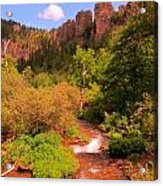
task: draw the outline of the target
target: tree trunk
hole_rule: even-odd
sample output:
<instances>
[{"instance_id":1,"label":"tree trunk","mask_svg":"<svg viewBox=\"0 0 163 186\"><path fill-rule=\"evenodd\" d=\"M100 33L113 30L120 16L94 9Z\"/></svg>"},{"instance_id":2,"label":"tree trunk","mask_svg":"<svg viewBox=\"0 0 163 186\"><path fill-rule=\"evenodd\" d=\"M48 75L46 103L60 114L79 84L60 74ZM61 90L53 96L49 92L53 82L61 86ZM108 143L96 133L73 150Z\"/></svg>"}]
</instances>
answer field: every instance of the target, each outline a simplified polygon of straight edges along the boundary
<instances>
[{"instance_id":1,"label":"tree trunk","mask_svg":"<svg viewBox=\"0 0 163 186\"><path fill-rule=\"evenodd\" d=\"M82 79L83 83L82 81L81 94L81 99L80 106L80 110L82 110L84 105L83 99L84 95L84 90L86 82L85 78L86 72L86 67L84 62L83 64L82 75Z\"/></svg>"},{"instance_id":2,"label":"tree trunk","mask_svg":"<svg viewBox=\"0 0 163 186\"><path fill-rule=\"evenodd\" d=\"M5 43L3 54L5 58L6 55L8 46L10 42L10 39L6 41L8 42Z\"/></svg>"},{"instance_id":3,"label":"tree trunk","mask_svg":"<svg viewBox=\"0 0 163 186\"><path fill-rule=\"evenodd\" d=\"M81 97L80 106L80 110L84 109L83 108L84 102L83 104L83 99L84 91L82 87L81 90Z\"/></svg>"}]
</instances>

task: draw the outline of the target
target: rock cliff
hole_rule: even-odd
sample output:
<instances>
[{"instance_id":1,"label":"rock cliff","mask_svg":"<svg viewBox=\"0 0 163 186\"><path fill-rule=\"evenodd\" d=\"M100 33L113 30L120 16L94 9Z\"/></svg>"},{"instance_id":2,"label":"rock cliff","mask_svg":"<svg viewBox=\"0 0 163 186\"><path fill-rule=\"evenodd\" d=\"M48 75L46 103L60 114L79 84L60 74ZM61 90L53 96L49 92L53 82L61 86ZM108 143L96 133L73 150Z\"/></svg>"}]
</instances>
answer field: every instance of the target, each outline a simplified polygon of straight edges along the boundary
<instances>
[{"instance_id":1,"label":"rock cliff","mask_svg":"<svg viewBox=\"0 0 163 186\"><path fill-rule=\"evenodd\" d=\"M24 26L19 23L8 21L10 22L4 20L4 24L8 24L9 27L12 28L12 36L18 39L9 38L10 41L7 48L7 52L11 54L15 57L21 59L28 60L30 53L36 51L39 47L39 41L40 37L45 36L54 43L54 47L57 49L61 49L66 43L73 41L78 44L82 46L89 46L90 43L95 42L99 40L104 36L111 32L115 25L119 25L125 23L130 16L139 12L140 3L128 3L124 6L120 6L118 11L115 12L111 3L107 2L101 3L95 3L94 11L88 10L82 10L78 12L74 20L68 20L62 25L58 28L54 28L49 31L33 28L29 28ZM7 38L2 38L2 55L7 42ZM19 39L21 35L22 39ZM17 36L15 37L15 33Z\"/></svg>"}]
</instances>

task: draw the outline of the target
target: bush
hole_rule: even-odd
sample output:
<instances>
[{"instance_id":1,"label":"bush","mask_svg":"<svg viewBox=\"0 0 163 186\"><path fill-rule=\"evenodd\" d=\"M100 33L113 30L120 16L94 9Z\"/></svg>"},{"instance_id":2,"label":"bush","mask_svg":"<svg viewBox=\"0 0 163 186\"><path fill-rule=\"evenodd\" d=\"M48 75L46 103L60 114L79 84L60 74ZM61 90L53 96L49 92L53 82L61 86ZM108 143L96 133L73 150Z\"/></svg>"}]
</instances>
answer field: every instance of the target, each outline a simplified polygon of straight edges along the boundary
<instances>
[{"instance_id":1,"label":"bush","mask_svg":"<svg viewBox=\"0 0 163 186\"><path fill-rule=\"evenodd\" d=\"M56 118L58 119L53 120L53 123L54 127L60 127L60 130L64 135L67 130L67 129L73 127L71 126L76 126L76 120L75 116L77 113L80 107L80 94L79 90L75 87L71 86L64 82L59 84L54 88L53 95L53 103L55 107L55 112L54 112L57 117Z\"/></svg>"},{"instance_id":2,"label":"bush","mask_svg":"<svg viewBox=\"0 0 163 186\"><path fill-rule=\"evenodd\" d=\"M145 93L143 95L143 101L135 103L133 114L130 117L130 122L132 125L136 125L139 130L141 130L142 135L148 139L149 140L154 140L155 136L155 132L156 116L155 112L157 108L152 99L150 95L149 97L149 94ZM129 132L132 133L132 130Z\"/></svg>"},{"instance_id":3,"label":"bush","mask_svg":"<svg viewBox=\"0 0 163 186\"><path fill-rule=\"evenodd\" d=\"M37 91L31 88L25 87L18 96L16 92L15 91L15 95L12 98L3 100L2 103L2 121L4 126L8 128L8 132L12 132L14 136L15 135L18 135L22 133L28 133L35 134L39 132L47 130L53 123L52 119L53 120L55 120L56 116L54 113L55 112L55 108L51 100L53 100L52 98L51 89L41 90Z\"/></svg>"},{"instance_id":4,"label":"bush","mask_svg":"<svg viewBox=\"0 0 163 186\"><path fill-rule=\"evenodd\" d=\"M56 80L54 76L50 74L46 73L42 73L35 75L32 82L32 85L36 88L44 87L53 86L56 84Z\"/></svg>"},{"instance_id":5,"label":"bush","mask_svg":"<svg viewBox=\"0 0 163 186\"><path fill-rule=\"evenodd\" d=\"M118 129L122 131L122 129L125 129L127 124L128 124L128 118L126 116L122 116L118 113L112 112L114 113L110 114L105 113L105 118L103 123L102 124L107 132L109 132L111 130L116 130L116 128L118 133Z\"/></svg>"},{"instance_id":6,"label":"bush","mask_svg":"<svg viewBox=\"0 0 163 186\"><path fill-rule=\"evenodd\" d=\"M74 113L79 109L80 105L80 93L79 89L73 86L71 86L67 83L65 82L63 82L61 83L56 86L55 86L53 94L55 102L61 111L66 111L64 110L71 111Z\"/></svg>"},{"instance_id":7,"label":"bush","mask_svg":"<svg viewBox=\"0 0 163 186\"><path fill-rule=\"evenodd\" d=\"M21 137L14 141L6 145L7 156L6 158L9 162L13 162L16 166L25 166L33 171L33 175L34 177L49 178L64 178L72 175L77 171L78 167L78 163L75 157L70 149L67 149L61 146L60 141L60 137L57 135L53 133L43 133L36 135L34 138L26 135L22 135Z\"/></svg>"},{"instance_id":8,"label":"bush","mask_svg":"<svg viewBox=\"0 0 163 186\"><path fill-rule=\"evenodd\" d=\"M43 72L41 73L35 74L32 70L30 66L29 66L27 67L26 67L22 73L25 80L34 87L37 88L41 88L45 87L54 86L57 82L55 75L48 73Z\"/></svg>"},{"instance_id":9,"label":"bush","mask_svg":"<svg viewBox=\"0 0 163 186\"><path fill-rule=\"evenodd\" d=\"M89 143L90 141L89 137L85 135L85 134L81 132L79 127L77 126L71 126L73 127L69 127L66 132L66 136L69 138L76 138L80 140L81 141Z\"/></svg>"},{"instance_id":10,"label":"bush","mask_svg":"<svg viewBox=\"0 0 163 186\"><path fill-rule=\"evenodd\" d=\"M98 111L96 109L92 108L86 108L82 110L81 110L79 114L78 113L78 118L82 120L85 120L89 122L99 123L101 118L100 117L102 116L100 116Z\"/></svg>"},{"instance_id":11,"label":"bush","mask_svg":"<svg viewBox=\"0 0 163 186\"><path fill-rule=\"evenodd\" d=\"M113 112L112 114L105 114L105 118L103 122L100 126L103 131L107 133L108 137L112 138L112 134L116 133L120 133L123 137L136 137L143 136L148 138L146 139L149 139L154 136L154 131L155 127L154 126L155 122L155 118L153 102L152 101L148 94L145 94L143 95L144 99L142 102L139 102L135 103L132 114L128 116L122 116L121 114Z\"/></svg>"},{"instance_id":12,"label":"bush","mask_svg":"<svg viewBox=\"0 0 163 186\"><path fill-rule=\"evenodd\" d=\"M8 132L8 133L12 132L13 133L22 132L25 126L23 126L23 119L18 111L22 105L23 107L24 105L24 100L26 99L26 95L28 95L30 98L32 94L29 93L30 89L30 87L28 84L17 71L13 64L9 63L6 60L7 65L3 65L2 68L2 127L4 132Z\"/></svg>"},{"instance_id":13,"label":"bush","mask_svg":"<svg viewBox=\"0 0 163 186\"><path fill-rule=\"evenodd\" d=\"M106 132L108 137L111 138L118 138L123 136L124 137L128 136L129 134L128 130L129 126L129 121L127 117L126 116L122 116L118 113L112 112L114 113L110 114L105 113L105 118L103 122L100 126L101 129L105 132ZM132 127L134 127L133 125Z\"/></svg>"},{"instance_id":14,"label":"bush","mask_svg":"<svg viewBox=\"0 0 163 186\"><path fill-rule=\"evenodd\" d=\"M107 136L112 139L118 139L122 138L122 134L120 132L116 132L110 131L112 132L107 133Z\"/></svg>"},{"instance_id":15,"label":"bush","mask_svg":"<svg viewBox=\"0 0 163 186\"><path fill-rule=\"evenodd\" d=\"M101 94L100 90L100 86L96 83L90 83L89 88L84 91L84 96L85 98L89 103L95 101L96 97L100 95L98 94Z\"/></svg>"},{"instance_id":16,"label":"bush","mask_svg":"<svg viewBox=\"0 0 163 186\"><path fill-rule=\"evenodd\" d=\"M53 87L47 87L36 89L30 86L27 82L17 70L12 66L8 66L11 67L7 69L5 65L2 69L2 76L3 74L2 83L2 126L4 134L10 133L15 137L23 133L36 135L35 134L46 131L57 125L61 128L61 131L67 130L67 128L72 126L76 124L74 115L77 111L79 107L80 103L80 93L78 89L69 85L66 83L61 83Z\"/></svg>"},{"instance_id":17,"label":"bush","mask_svg":"<svg viewBox=\"0 0 163 186\"><path fill-rule=\"evenodd\" d=\"M80 136L81 135L80 130L78 127L74 126L69 128L68 128L66 133L67 137L75 138Z\"/></svg>"},{"instance_id":18,"label":"bush","mask_svg":"<svg viewBox=\"0 0 163 186\"><path fill-rule=\"evenodd\" d=\"M101 98L99 96L98 98L93 101L94 102L89 103L88 107L85 108L79 111L81 112L78 114L78 118L81 119L86 120L93 123L98 123L98 124L102 122L104 118L103 115L104 115L103 113L103 109L101 101L100 102Z\"/></svg>"},{"instance_id":19,"label":"bush","mask_svg":"<svg viewBox=\"0 0 163 186\"><path fill-rule=\"evenodd\" d=\"M134 137L136 138L127 139L129 138L124 138L114 139L110 142L109 147L110 155L115 158L125 158L132 154L141 154L146 151L146 146L145 142L142 138L138 137Z\"/></svg>"}]
</instances>

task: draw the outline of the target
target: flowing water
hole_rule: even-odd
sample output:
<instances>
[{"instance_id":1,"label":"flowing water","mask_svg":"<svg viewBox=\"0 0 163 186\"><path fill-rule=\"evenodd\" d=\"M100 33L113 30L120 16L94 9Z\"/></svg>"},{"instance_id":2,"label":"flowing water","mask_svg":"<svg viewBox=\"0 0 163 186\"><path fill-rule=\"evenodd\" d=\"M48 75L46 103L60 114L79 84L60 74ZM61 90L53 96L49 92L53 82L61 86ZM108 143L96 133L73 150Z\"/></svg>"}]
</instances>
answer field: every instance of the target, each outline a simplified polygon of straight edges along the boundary
<instances>
[{"instance_id":1,"label":"flowing water","mask_svg":"<svg viewBox=\"0 0 163 186\"><path fill-rule=\"evenodd\" d=\"M79 125L82 131L83 131L89 135L91 139L89 143L85 145L77 145L79 144L72 145L73 150L77 157L79 161L80 167L78 172L75 177L75 178L82 179L91 179L112 180L122 180L127 179L124 175L122 171L120 169L118 163L117 165L117 160L110 159L108 154L105 150L108 145L108 139L95 127L89 123L84 121L79 121Z\"/></svg>"},{"instance_id":2,"label":"flowing water","mask_svg":"<svg viewBox=\"0 0 163 186\"><path fill-rule=\"evenodd\" d=\"M98 153L100 152L100 148L102 143L102 139L101 136L97 136L96 138L92 138L89 144L83 146L79 145L75 145L71 146L73 147L73 150L75 154L82 153Z\"/></svg>"}]
</instances>

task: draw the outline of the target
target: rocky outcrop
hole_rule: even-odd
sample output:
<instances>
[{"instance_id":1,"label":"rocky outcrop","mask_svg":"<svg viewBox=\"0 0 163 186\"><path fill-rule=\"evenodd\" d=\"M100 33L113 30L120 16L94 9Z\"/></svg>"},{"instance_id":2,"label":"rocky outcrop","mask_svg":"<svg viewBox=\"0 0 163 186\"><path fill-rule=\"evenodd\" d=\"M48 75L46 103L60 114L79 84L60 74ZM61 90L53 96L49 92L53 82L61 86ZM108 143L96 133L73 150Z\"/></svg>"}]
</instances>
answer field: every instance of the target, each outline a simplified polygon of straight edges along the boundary
<instances>
[{"instance_id":1,"label":"rocky outcrop","mask_svg":"<svg viewBox=\"0 0 163 186\"><path fill-rule=\"evenodd\" d=\"M79 12L76 16L76 22L75 37L78 43L80 44L84 44L85 40L89 39L92 27L92 12L88 10L89 11L83 11Z\"/></svg>"},{"instance_id":2,"label":"rocky outcrop","mask_svg":"<svg viewBox=\"0 0 163 186\"><path fill-rule=\"evenodd\" d=\"M27 33L31 38L36 38L33 40L27 38L28 42L24 42L16 41L11 40L7 46L7 51L5 48L7 41L7 37L2 40L2 56L5 50L8 53L17 58L21 58L27 60L28 60L29 56L31 52L35 51L39 48L37 39L36 35L46 35L49 40L53 41L55 48L60 49L67 43L71 41L75 41L78 44L85 47L89 47L91 42L100 40L104 36L110 32L114 29L116 25L120 25L127 21L130 16L139 13L139 9L141 4L137 2L127 3L127 5L120 6L117 12L114 11L111 3L107 2L101 3L96 3L94 9L94 13L90 10L83 10L78 12L74 20L67 20L63 25L58 28L52 29L49 31L41 30L33 28L28 28L28 34L25 30L24 34L22 31L26 27L13 21L7 21L3 20L4 24L8 24L12 29L12 33L23 33L25 38Z\"/></svg>"},{"instance_id":3,"label":"rocky outcrop","mask_svg":"<svg viewBox=\"0 0 163 186\"><path fill-rule=\"evenodd\" d=\"M75 20L69 20L66 22L60 27L56 29L52 29L50 32L52 36L55 41L57 47L58 47L63 44L69 41L74 40L79 44L81 45L84 44L84 43L87 38L87 35L89 38L89 32L91 32L92 28L92 12L90 11L82 11L77 13L76 18Z\"/></svg>"},{"instance_id":4,"label":"rocky outcrop","mask_svg":"<svg viewBox=\"0 0 163 186\"><path fill-rule=\"evenodd\" d=\"M142 5L141 3L137 2L129 2L125 5L123 5L119 6L118 11L114 12L113 13L111 21L111 27L114 27L116 25L121 25L125 23L130 17L134 15L138 15L140 13L140 9Z\"/></svg>"},{"instance_id":5,"label":"rocky outcrop","mask_svg":"<svg viewBox=\"0 0 163 186\"><path fill-rule=\"evenodd\" d=\"M75 20L69 20L56 30L58 34L55 33L56 36L57 34L57 39L56 39L59 43L63 43L73 39L79 44L82 45L91 38L93 38L96 40L98 40L102 38L102 36L106 34L109 30L111 26L110 22L110 18L113 12L113 8L111 4L112 3L97 3L95 4L94 13L94 21L93 19L93 15L92 11L89 10L85 11L83 10L77 13L76 18Z\"/></svg>"},{"instance_id":6,"label":"rocky outcrop","mask_svg":"<svg viewBox=\"0 0 163 186\"><path fill-rule=\"evenodd\" d=\"M69 20L63 24L62 27L61 26L58 30L58 40L62 43L66 42L74 38L75 36L75 21L73 20Z\"/></svg>"},{"instance_id":7,"label":"rocky outcrop","mask_svg":"<svg viewBox=\"0 0 163 186\"><path fill-rule=\"evenodd\" d=\"M110 27L110 18L112 14L113 10L112 4L110 3L97 3L95 4L94 13L94 34L95 40L98 40L99 39L109 31Z\"/></svg>"}]
</instances>

